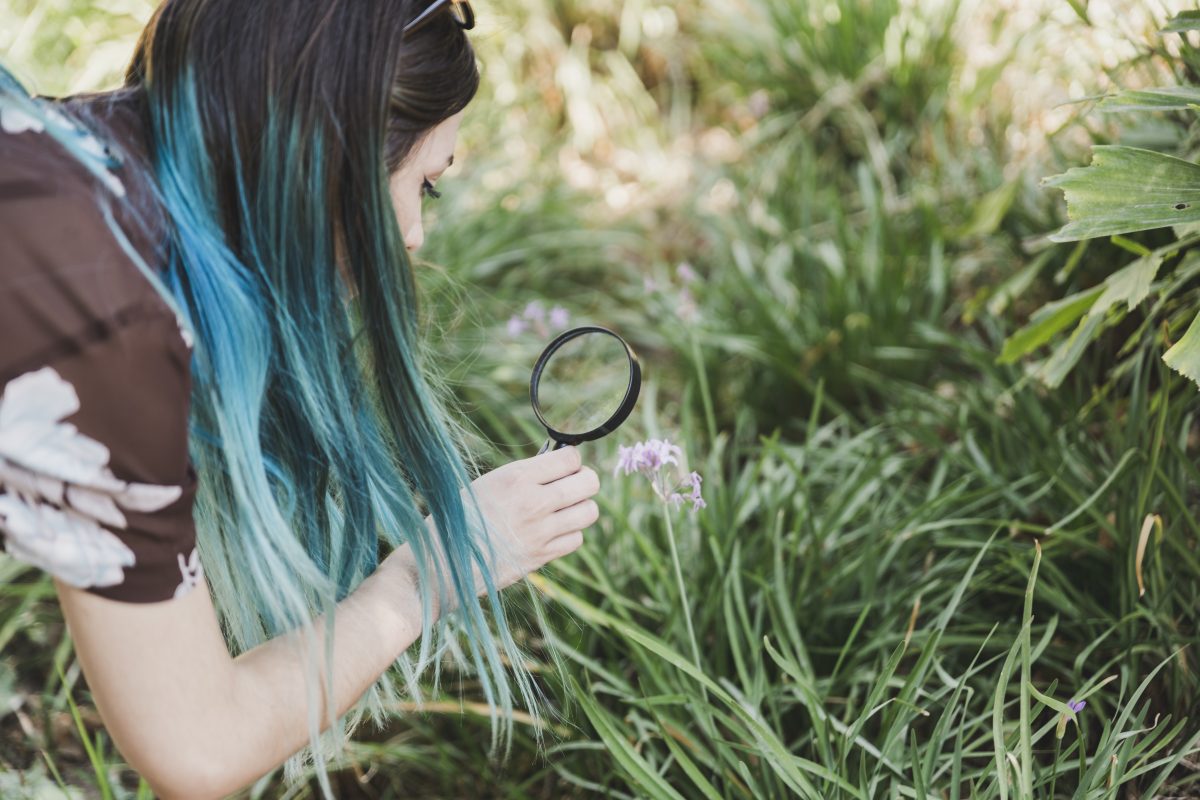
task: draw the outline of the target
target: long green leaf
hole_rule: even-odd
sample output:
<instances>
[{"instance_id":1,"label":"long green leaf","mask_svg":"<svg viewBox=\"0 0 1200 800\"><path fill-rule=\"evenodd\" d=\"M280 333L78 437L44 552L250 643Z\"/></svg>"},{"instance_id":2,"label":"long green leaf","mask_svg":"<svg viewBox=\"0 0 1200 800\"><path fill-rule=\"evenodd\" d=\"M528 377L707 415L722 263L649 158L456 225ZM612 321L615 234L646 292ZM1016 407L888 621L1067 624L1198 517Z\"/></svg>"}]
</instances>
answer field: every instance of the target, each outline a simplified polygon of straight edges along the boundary
<instances>
[{"instance_id":1,"label":"long green leaf","mask_svg":"<svg viewBox=\"0 0 1200 800\"><path fill-rule=\"evenodd\" d=\"M72 695L72 689L68 685L61 666L56 662L55 666L74 722L82 743L95 773L103 800L112 800L113 795L107 777L103 758L97 752L83 722L82 716Z\"/></svg>"},{"instance_id":2,"label":"long green leaf","mask_svg":"<svg viewBox=\"0 0 1200 800\"><path fill-rule=\"evenodd\" d=\"M569 678L570 682L581 707L617 762L636 783L639 790L647 792L650 797L672 800L683 800L683 797L662 778L629 743L612 722L607 712L600 708L593 698L590 690L584 690L573 678Z\"/></svg>"},{"instance_id":3,"label":"long green leaf","mask_svg":"<svg viewBox=\"0 0 1200 800\"><path fill-rule=\"evenodd\" d=\"M1003 711L1005 695L1010 681L1014 665L1017 661L1021 642L1019 637L1011 646L1001 669L993 695L992 714L992 735L996 768L996 784L1001 800L1007 800L1009 783L1007 760L1006 739L1004 732L1004 716Z\"/></svg>"},{"instance_id":4,"label":"long green leaf","mask_svg":"<svg viewBox=\"0 0 1200 800\"><path fill-rule=\"evenodd\" d=\"M1200 30L1200 10L1185 10L1173 17L1162 30L1164 32L1182 32L1194 30Z\"/></svg>"},{"instance_id":5,"label":"long green leaf","mask_svg":"<svg viewBox=\"0 0 1200 800\"><path fill-rule=\"evenodd\" d=\"M1037 371L1037 376L1048 388L1057 388L1076 365L1088 347L1104 327L1104 317L1089 315L1082 320L1070 337L1058 344L1053 353Z\"/></svg>"},{"instance_id":6,"label":"long green leaf","mask_svg":"<svg viewBox=\"0 0 1200 800\"><path fill-rule=\"evenodd\" d=\"M663 736L663 741L676 759L680 766L703 796L709 800L722 800L720 793L704 776L699 768L681 745L669 733ZM660 728L664 728L664 720L655 712L655 718Z\"/></svg>"},{"instance_id":7,"label":"long green leaf","mask_svg":"<svg viewBox=\"0 0 1200 800\"><path fill-rule=\"evenodd\" d=\"M1036 311L1031 317L1029 322L1005 341L997 363L1003 364L1012 363L1047 342L1059 332L1076 321L1086 313L1103 291L1103 286L1098 286L1046 304Z\"/></svg>"},{"instance_id":8,"label":"long green leaf","mask_svg":"<svg viewBox=\"0 0 1200 800\"><path fill-rule=\"evenodd\" d=\"M1127 90L1104 98L1097 106L1099 110L1113 112L1200 109L1200 88L1189 86L1177 86L1142 90Z\"/></svg>"},{"instance_id":9,"label":"long green leaf","mask_svg":"<svg viewBox=\"0 0 1200 800\"><path fill-rule=\"evenodd\" d=\"M1021 797L1025 800L1033 800L1033 757L1031 733L1032 720L1030 695L1032 659L1031 652L1031 638L1033 619L1033 601L1042 552L1041 547L1035 543L1035 555L1024 598L1023 615L1023 623L1020 638L1021 683L1019 689L1020 697L1019 718L1020 767L1019 776Z\"/></svg>"},{"instance_id":10,"label":"long green leaf","mask_svg":"<svg viewBox=\"0 0 1200 800\"><path fill-rule=\"evenodd\" d=\"M1093 147L1093 160L1091 166L1072 168L1063 174L1046 178L1042 185L1063 190L1067 199L1069 223L1050 237L1056 241L1068 241L1105 236L1200 221L1200 166L1176 157L1140 148L1107 145Z\"/></svg>"},{"instance_id":11,"label":"long green leaf","mask_svg":"<svg viewBox=\"0 0 1200 800\"><path fill-rule=\"evenodd\" d=\"M1153 252L1133 262L1109 276L1104 283L1105 290L1088 311L1089 316L1101 316L1117 303L1125 302L1130 310L1142 302L1149 293L1150 287L1161 266L1163 258L1161 253Z\"/></svg>"},{"instance_id":12,"label":"long green leaf","mask_svg":"<svg viewBox=\"0 0 1200 800\"><path fill-rule=\"evenodd\" d=\"M1049 536L1062 529L1088 510L1103 497L1108 496L1108 491L1113 482L1121 475L1128 464L1139 454L1139 450L1131 448L1124 453L1116 465L1103 482L1087 499L1067 515L1045 529L1044 533Z\"/></svg>"},{"instance_id":13,"label":"long green leaf","mask_svg":"<svg viewBox=\"0 0 1200 800\"><path fill-rule=\"evenodd\" d=\"M1163 356L1163 360L1168 366L1200 385L1200 313L1198 313L1181 339L1172 346Z\"/></svg>"}]
</instances>

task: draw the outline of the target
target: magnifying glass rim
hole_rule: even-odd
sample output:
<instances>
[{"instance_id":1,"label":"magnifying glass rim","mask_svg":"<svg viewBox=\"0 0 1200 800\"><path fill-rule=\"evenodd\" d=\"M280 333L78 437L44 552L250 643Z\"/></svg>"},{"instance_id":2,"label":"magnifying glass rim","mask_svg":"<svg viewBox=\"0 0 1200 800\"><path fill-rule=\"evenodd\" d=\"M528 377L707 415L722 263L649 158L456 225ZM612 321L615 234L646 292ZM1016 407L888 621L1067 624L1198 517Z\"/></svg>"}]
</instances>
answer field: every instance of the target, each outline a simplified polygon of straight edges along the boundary
<instances>
[{"instance_id":1,"label":"magnifying glass rim","mask_svg":"<svg viewBox=\"0 0 1200 800\"><path fill-rule=\"evenodd\" d=\"M631 347L620 335L609 329L598 325L584 325L564 331L548 344L536 362L530 381L531 404L537 418L552 438L559 442L570 445L597 439L615 430L631 413L640 390L641 373L639 360ZM538 386L543 369L555 352L567 342L588 333L601 333L609 335L616 339L624 349L631 369L626 392L617 410L599 426L583 433L576 434L562 432L551 426L543 416L538 399Z\"/></svg>"}]
</instances>

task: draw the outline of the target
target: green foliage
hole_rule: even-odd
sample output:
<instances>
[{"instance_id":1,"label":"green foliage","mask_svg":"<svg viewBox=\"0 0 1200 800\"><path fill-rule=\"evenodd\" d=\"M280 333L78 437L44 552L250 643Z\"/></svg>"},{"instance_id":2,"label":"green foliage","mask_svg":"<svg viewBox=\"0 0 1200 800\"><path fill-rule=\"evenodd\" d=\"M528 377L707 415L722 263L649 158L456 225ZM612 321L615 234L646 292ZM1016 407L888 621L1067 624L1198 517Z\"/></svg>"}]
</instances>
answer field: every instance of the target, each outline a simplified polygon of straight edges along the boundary
<instances>
[{"instance_id":1,"label":"green foliage","mask_svg":"<svg viewBox=\"0 0 1200 800\"><path fill-rule=\"evenodd\" d=\"M979 69L967 52L1013 22L1003 9L984 21L956 3L712 1L657 5L639 0L510 0L479 11L483 93L466 118L457 164L427 206L430 234L419 275L434 358L460 401L485 463L530 455L543 438L527 406L528 370L546 339L536 331L510 336L504 323L533 300L565 306L575 321L608 324L633 340L647 377L636 414L616 435L584 448L602 478L601 519L579 551L509 591L514 617L547 622L547 640L526 632L519 638L562 712L546 754L521 730L506 770L483 761L473 675L442 683L456 690L353 742L337 781L345 796L391 797L1006 798L1185 796L1198 788L1200 685L1193 652L1200 626L1200 414L1193 385L1200 348L1198 235L1174 206L1194 171L1195 52L1182 41L1176 58L1157 43L1121 76L1128 88L1079 113L1098 147L1091 167L1065 130L1041 161L1021 172L1002 144L1015 125L1002 73L1026 60L1042 68L1053 55L1012 44ZM31 570L0 571L0 643L13 666L8 705L33 717L32 733L3 718L20 758L0 757L13 771L35 775L41 749L72 783L132 797L136 787L81 701L84 732L72 728L67 690L47 664L71 659L50 585ZM669 435L703 476L708 509L666 518L643 483L611 474L616 444ZM1030 176L1054 173L1068 197L1068 221ZM64 83L78 72L29 54L26 68ZM30 27L49 38L70 25L65 5ZM1067 245L1044 236L1064 223L1095 238ZM284 792L274 773L243 794L257 799ZM1172 228L1148 229L1138 208L1146 200ZM1119 138L1153 119L1156 144ZM82 742L90 742L108 777L98 781ZM1188 31L1200 18L1182 14L1166 28ZM1088 26L1087 3L1075 3L1079 32Z\"/></svg>"},{"instance_id":2,"label":"green foliage","mask_svg":"<svg viewBox=\"0 0 1200 800\"><path fill-rule=\"evenodd\" d=\"M1162 356L1167 365L1200 384L1200 352L1195 337L1185 334L1172 345L1171 338L1200 308L1200 289L1196 285L1189 251L1200 239L1191 234L1200 217L1200 168L1193 161L1196 101L1200 99L1200 87L1188 86L1127 90L1105 98L1097 105L1101 111L1130 113L1138 117L1161 112L1182 112L1178 150L1187 157L1120 145L1096 145L1091 166L1074 168L1044 181L1045 186L1061 189L1066 197L1070 222L1050 237L1053 241L1066 242L1108 236L1140 258L1106 277L1102 291L1088 290L1044 306L1024 328L1008 340L1000 358L1007 362L1026 355L1050 340L1066 323L1088 311L1072 334L1056 346L1050 357L1036 368L1036 374L1048 387L1057 388L1101 334L1124 320L1125 311L1109 314L1110 308L1123 301L1129 313L1140 307L1154 289L1159 298L1141 326L1118 347L1121 355L1137 349L1167 350ZM1175 240L1152 251L1118 235L1171 227ZM1188 31L1194 20L1184 13L1168 24L1166 31ZM1153 283L1165 261L1175 268L1164 281ZM1181 47L1190 52L1190 44L1184 41Z\"/></svg>"},{"instance_id":3,"label":"green foliage","mask_svg":"<svg viewBox=\"0 0 1200 800\"><path fill-rule=\"evenodd\" d=\"M1110 112L1125 111L1145 111L1196 110L1200 101L1200 89L1189 86L1180 86L1138 90L1128 90L1103 98L1097 105L1097 109Z\"/></svg>"},{"instance_id":4,"label":"green foliage","mask_svg":"<svg viewBox=\"0 0 1200 800\"><path fill-rule=\"evenodd\" d=\"M1092 166L1084 168L1076 168L1046 181L1046 186L1062 189L1066 195L1071 222L1053 236L1056 241L1070 241L1190 223L1200 220L1200 166L1176 157L1137 148L1114 146L1094 147Z\"/></svg>"},{"instance_id":5,"label":"green foliage","mask_svg":"<svg viewBox=\"0 0 1200 800\"><path fill-rule=\"evenodd\" d=\"M1163 32L1184 32L1194 30L1200 30L1200 11L1192 10L1190 11L1182 11L1171 19L1163 29Z\"/></svg>"},{"instance_id":6,"label":"green foliage","mask_svg":"<svg viewBox=\"0 0 1200 800\"><path fill-rule=\"evenodd\" d=\"M1200 314L1199 312L1183 336L1163 355L1163 359L1166 364L1200 385Z\"/></svg>"},{"instance_id":7,"label":"green foliage","mask_svg":"<svg viewBox=\"0 0 1200 800\"><path fill-rule=\"evenodd\" d=\"M1100 286L1047 304L1035 312L1026 326L1006 340L998 363L1012 363L1049 341L1058 333L1087 313L1103 290Z\"/></svg>"},{"instance_id":8,"label":"green foliage","mask_svg":"<svg viewBox=\"0 0 1200 800\"><path fill-rule=\"evenodd\" d=\"M119 85L137 36L157 4L154 0L109 0L99 3L88 0L9 0L0 6L0 53L4 61L31 90L45 95L58 96Z\"/></svg>"}]
</instances>

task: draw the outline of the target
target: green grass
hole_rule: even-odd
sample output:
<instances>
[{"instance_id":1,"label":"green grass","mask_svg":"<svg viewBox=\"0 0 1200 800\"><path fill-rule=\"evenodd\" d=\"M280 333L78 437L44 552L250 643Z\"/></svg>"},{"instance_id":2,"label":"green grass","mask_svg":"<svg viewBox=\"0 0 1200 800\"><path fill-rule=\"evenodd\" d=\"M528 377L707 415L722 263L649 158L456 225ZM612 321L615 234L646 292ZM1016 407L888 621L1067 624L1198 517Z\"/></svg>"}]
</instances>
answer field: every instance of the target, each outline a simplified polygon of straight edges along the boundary
<instances>
[{"instance_id":1,"label":"green grass","mask_svg":"<svg viewBox=\"0 0 1200 800\"><path fill-rule=\"evenodd\" d=\"M533 454L542 439L527 404L527 372L543 342L534 334L508 338L504 322L536 299L622 331L639 351L647 379L636 413L618 433L584 450L602 476L602 518L581 550L510 592L523 641L559 711L542 754L527 724L518 725L512 761L501 770L482 755L488 720L458 703L479 701L472 675L458 675L428 714L404 709L384 731L361 731L335 781L343 797L1103 798L1192 796L1200 792L1200 671L1196 669L1200 606L1200 410L1196 386L1161 361L1194 310L1195 260L1172 262L1141 305L1116 311L1051 390L1030 370L1061 341L1035 330L1038 345L1000 363L1005 346L1043 304L1096 286L1131 260L1130 248L1170 245L1164 232L1077 247L1044 239L1066 221L1058 195L1036 182L1088 160L1074 133L1105 143L1123 130L1085 107L1035 164L1013 169L1002 141L1014 121L1001 71L1051 56L1012 43L964 89L969 49L999 35L1005 21L948 3L936 12L891 2L839 2L828 18L819 5L772 0L675 4L670 14L634 0L510 1L490 10L479 42L486 87L464 130L462 168L441 185L421 279L433 358L478 434L473 444L489 463ZM0 765L46 791L61 782L116 798L137 797L138 781L121 763L93 711L45 578L0 561L0 694L21 712L0 717ZM617 443L668 435L703 476L707 509L666 518L642 478L612 476ZM1197 59L1190 47L1171 57L1154 38L1134 63L1077 79L1091 91L1111 78L1131 87L1191 80ZM272 774L244 796L315 796L315 781L288 789ZM1192 141L1185 117L1154 128L1165 150ZM687 261L702 279L685 286L675 270Z\"/></svg>"}]
</instances>

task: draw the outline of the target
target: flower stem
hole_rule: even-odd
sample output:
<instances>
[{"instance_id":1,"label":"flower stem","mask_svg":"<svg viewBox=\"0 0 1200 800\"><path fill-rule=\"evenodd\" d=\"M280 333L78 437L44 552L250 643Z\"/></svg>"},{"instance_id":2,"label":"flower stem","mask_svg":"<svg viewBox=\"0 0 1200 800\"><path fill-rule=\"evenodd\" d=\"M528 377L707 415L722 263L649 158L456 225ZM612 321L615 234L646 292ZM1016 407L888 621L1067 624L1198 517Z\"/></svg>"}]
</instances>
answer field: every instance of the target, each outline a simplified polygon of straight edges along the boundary
<instances>
[{"instance_id":1,"label":"flower stem","mask_svg":"<svg viewBox=\"0 0 1200 800\"><path fill-rule=\"evenodd\" d=\"M697 669L703 671L698 646L693 627L690 604L684 583L677 551L673 526L671 519L671 510L668 505L664 504L664 516L666 521L670 551L680 595L680 601L683 609L694 661ZM702 685L700 690L705 691Z\"/></svg>"},{"instance_id":2,"label":"flower stem","mask_svg":"<svg viewBox=\"0 0 1200 800\"><path fill-rule=\"evenodd\" d=\"M1051 763L1051 778L1049 794L1046 796L1052 799L1055 797L1054 792L1057 780L1059 761L1062 741L1061 737L1056 737L1055 742L1055 746L1054 757Z\"/></svg>"}]
</instances>

